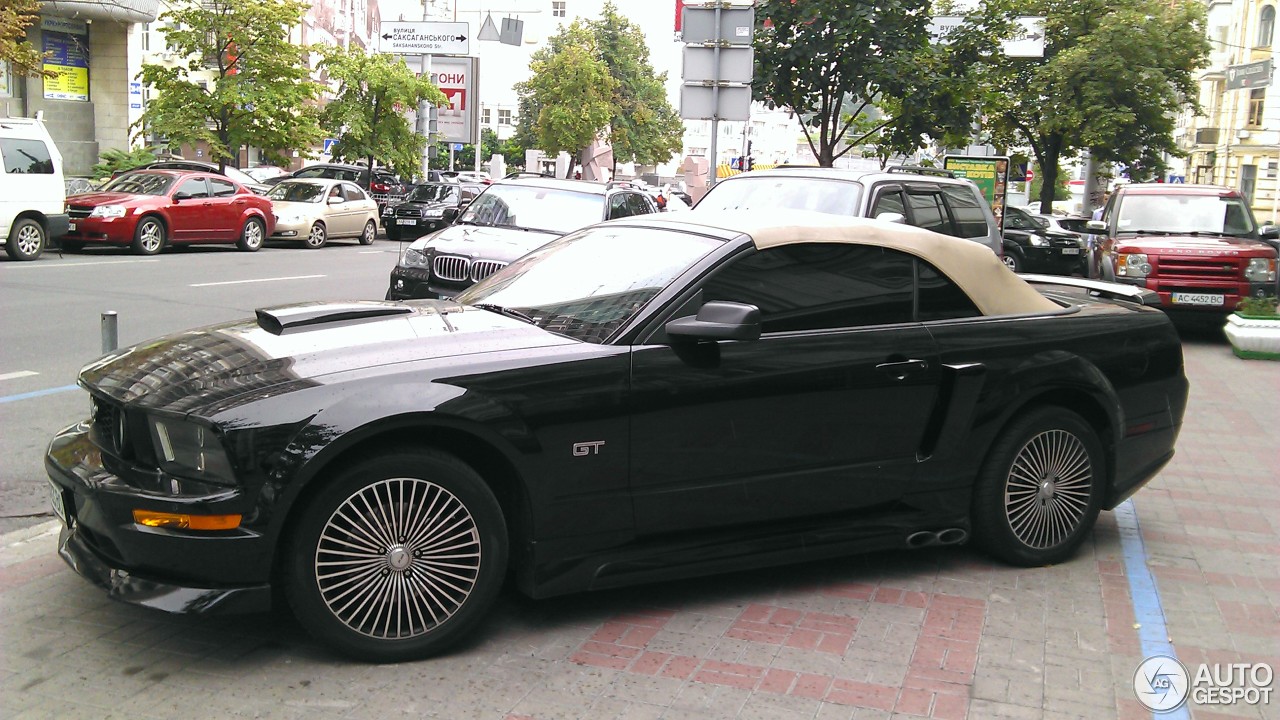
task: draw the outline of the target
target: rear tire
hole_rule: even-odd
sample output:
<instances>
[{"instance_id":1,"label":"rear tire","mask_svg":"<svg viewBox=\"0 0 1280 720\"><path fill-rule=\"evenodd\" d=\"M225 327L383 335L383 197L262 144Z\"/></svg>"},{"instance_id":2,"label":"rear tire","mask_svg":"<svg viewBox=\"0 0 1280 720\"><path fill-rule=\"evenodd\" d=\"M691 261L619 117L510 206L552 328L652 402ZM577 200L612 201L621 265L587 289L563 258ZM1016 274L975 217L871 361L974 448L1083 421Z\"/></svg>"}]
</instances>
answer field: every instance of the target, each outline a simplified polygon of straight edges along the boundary
<instances>
[{"instance_id":1,"label":"rear tire","mask_svg":"<svg viewBox=\"0 0 1280 720\"><path fill-rule=\"evenodd\" d=\"M240 238L237 243L237 247L242 251L249 252L255 252L262 247L265 237L265 226L263 222L256 218L249 218L245 223Z\"/></svg>"},{"instance_id":2,"label":"rear tire","mask_svg":"<svg viewBox=\"0 0 1280 720\"><path fill-rule=\"evenodd\" d=\"M366 223L366 224L363 232L359 239L360 245L371 245L375 242L377 233L377 226L375 221L371 220Z\"/></svg>"},{"instance_id":3,"label":"rear tire","mask_svg":"<svg viewBox=\"0 0 1280 720\"><path fill-rule=\"evenodd\" d=\"M22 218L14 221L5 245L6 252L10 258L16 261L29 261L37 259L43 251L47 243L47 235L43 226L34 220L27 218Z\"/></svg>"},{"instance_id":4,"label":"rear tire","mask_svg":"<svg viewBox=\"0 0 1280 720\"><path fill-rule=\"evenodd\" d=\"M1060 406L1043 406L1014 419L993 444L975 485L972 511L974 540L990 554L1013 565L1037 566L1061 562L1072 556L1091 530L1099 512L1107 476L1104 451L1095 431L1080 415Z\"/></svg>"},{"instance_id":5,"label":"rear tire","mask_svg":"<svg viewBox=\"0 0 1280 720\"><path fill-rule=\"evenodd\" d=\"M300 622L321 641L350 656L374 662L395 662L422 658L442 652L465 636L481 621L497 597L507 566L508 540L503 512L492 492L474 470L453 456L432 449L395 448L369 456L339 472L305 507L290 534L285 555L285 591Z\"/></svg>"},{"instance_id":6,"label":"rear tire","mask_svg":"<svg viewBox=\"0 0 1280 720\"><path fill-rule=\"evenodd\" d=\"M157 217L149 216L141 219L135 230L135 236L131 247L135 253L143 255L154 255L160 252L167 242L166 233L163 223Z\"/></svg>"}]
</instances>

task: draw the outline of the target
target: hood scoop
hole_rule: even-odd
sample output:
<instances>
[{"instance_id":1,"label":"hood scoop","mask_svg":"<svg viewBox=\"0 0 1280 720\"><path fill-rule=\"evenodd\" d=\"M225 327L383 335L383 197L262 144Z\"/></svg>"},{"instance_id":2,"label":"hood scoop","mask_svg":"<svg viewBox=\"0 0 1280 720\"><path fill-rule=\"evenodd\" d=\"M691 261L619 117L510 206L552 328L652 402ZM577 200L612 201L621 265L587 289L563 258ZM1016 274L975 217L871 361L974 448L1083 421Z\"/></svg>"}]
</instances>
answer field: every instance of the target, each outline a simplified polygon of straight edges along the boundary
<instances>
[{"instance_id":1,"label":"hood scoop","mask_svg":"<svg viewBox=\"0 0 1280 720\"><path fill-rule=\"evenodd\" d=\"M370 302L352 302L348 303L327 303L294 305L271 308L260 308L255 311L259 327L274 335L283 335L338 324L347 324L415 313L413 308L397 304Z\"/></svg>"}]
</instances>

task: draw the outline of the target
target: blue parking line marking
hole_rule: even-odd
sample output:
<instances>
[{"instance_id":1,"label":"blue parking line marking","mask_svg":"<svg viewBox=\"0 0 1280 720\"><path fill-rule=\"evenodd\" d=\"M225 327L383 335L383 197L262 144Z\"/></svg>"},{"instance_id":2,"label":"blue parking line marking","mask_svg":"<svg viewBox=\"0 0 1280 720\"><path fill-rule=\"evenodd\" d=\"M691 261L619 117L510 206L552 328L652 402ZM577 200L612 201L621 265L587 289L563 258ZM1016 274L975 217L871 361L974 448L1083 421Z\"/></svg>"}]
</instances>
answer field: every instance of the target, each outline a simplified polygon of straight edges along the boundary
<instances>
[{"instance_id":1,"label":"blue parking line marking","mask_svg":"<svg viewBox=\"0 0 1280 720\"><path fill-rule=\"evenodd\" d=\"M70 391L79 389L78 385L73 384L59 387L6 396L0 396L0 404L12 402Z\"/></svg>"},{"instance_id":2,"label":"blue parking line marking","mask_svg":"<svg viewBox=\"0 0 1280 720\"><path fill-rule=\"evenodd\" d=\"M1162 655L1177 659L1176 652L1170 642L1158 588L1149 567L1136 511L1130 499L1115 508L1114 512L1120 535L1123 559L1138 630L1141 650L1144 658ZM1153 712L1152 717L1159 720L1190 719L1186 703L1174 710L1157 713Z\"/></svg>"}]
</instances>

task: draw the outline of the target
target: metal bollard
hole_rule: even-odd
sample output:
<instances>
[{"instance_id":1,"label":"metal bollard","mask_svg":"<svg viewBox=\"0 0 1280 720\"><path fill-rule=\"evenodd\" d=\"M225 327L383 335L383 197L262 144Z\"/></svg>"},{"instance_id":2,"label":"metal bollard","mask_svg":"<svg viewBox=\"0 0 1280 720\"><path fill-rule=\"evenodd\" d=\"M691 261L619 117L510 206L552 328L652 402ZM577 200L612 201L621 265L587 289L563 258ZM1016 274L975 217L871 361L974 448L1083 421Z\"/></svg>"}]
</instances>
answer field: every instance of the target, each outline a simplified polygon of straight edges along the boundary
<instances>
[{"instance_id":1,"label":"metal bollard","mask_svg":"<svg viewBox=\"0 0 1280 720\"><path fill-rule=\"evenodd\" d=\"M116 350L118 346L118 316L116 311L106 311L101 314L101 332L102 354L110 353Z\"/></svg>"}]
</instances>

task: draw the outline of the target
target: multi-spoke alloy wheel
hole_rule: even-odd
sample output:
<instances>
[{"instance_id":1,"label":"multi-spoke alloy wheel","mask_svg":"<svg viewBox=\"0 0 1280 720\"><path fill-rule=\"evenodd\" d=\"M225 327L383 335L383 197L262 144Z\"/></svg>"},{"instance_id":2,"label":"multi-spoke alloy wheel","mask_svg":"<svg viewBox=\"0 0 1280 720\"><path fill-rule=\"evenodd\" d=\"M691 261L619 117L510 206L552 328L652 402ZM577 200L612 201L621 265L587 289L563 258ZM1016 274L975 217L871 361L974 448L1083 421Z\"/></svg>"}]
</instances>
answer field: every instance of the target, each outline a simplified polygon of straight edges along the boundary
<instances>
[{"instance_id":1,"label":"multi-spoke alloy wheel","mask_svg":"<svg viewBox=\"0 0 1280 720\"><path fill-rule=\"evenodd\" d=\"M311 249L317 249L323 247L327 241L327 234L325 226L318 222L312 225L305 241L305 246Z\"/></svg>"},{"instance_id":2,"label":"multi-spoke alloy wheel","mask_svg":"<svg viewBox=\"0 0 1280 720\"><path fill-rule=\"evenodd\" d=\"M428 480L397 477L366 486L345 500L325 524L315 556L315 571L319 590L328 608L344 625L363 635L383 639L401 639L424 635L456 613L473 591L482 563L482 550L474 517L455 495Z\"/></svg>"},{"instance_id":3,"label":"multi-spoke alloy wheel","mask_svg":"<svg viewBox=\"0 0 1280 720\"><path fill-rule=\"evenodd\" d=\"M436 450L384 448L348 466L316 489L289 535L285 551L285 588L297 617L314 635L341 651L363 659L384 662L422 658L441 651L465 636L481 619L496 598L506 571L507 533L503 512L492 491L475 471L455 457Z\"/></svg>"},{"instance_id":4,"label":"multi-spoke alloy wheel","mask_svg":"<svg viewBox=\"0 0 1280 720\"><path fill-rule=\"evenodd\" d=\"M138 224L135 231L135 236L132 246L136 253L144 255L153 255L159 252L164 246L166 239L165 229L161 221L154 217L144 217Z\"/></svg>"},{"instance_id":5,"label":"multi-spoke alloy wheel","mask_svg":"<svg viewBox=\"0 0 1280 720\"><path fill-rule=\"evenodd\" d=\"M1015 456L1005 489L1005 513L1012 532L1026 545L1039 549L1053 547L1066 540L1079 526L1089 507L1093 474L1089 456L1081 439L1064 430L1051 430L1035 435Z\"/></svg>"},{"instance_id":6,"label":"multi-spoke alloy wheel","mask_svg":"<svg viewBox=\"0 0 1280 720\"><path fill-rule=\"evenodd\" d=\"M1049 406L1032 410L1014 419L992 446L975 486L972 514L974 537L987 551L1005 561L1021 565L1039 565L1060 562L1070 557L1092 528L1098 514L1107 481L1104 452L1093 427L1079 415L1063 407Z\"/></svg>"},{"instance_id":7,"label":"multi-spoke alloy wheel","mask_svg":"<svg viewBox=\"0 0 1280 720\"><path fill-rule=\"evenodd\" d=\"M248 252L254 252L262 247L265 237L265 226L261 220L254 218L250 218L246 222L243 228L241 236L236 245L240 250Z\"/></svg>"},{"instance_id":8,"label":"multi-spoke alloy wheel","mask_svg":"<svg viewBox=\"0 0 1280 720\"><path fill-rule=\"evenodd\" d=\"M16 260L34 260L40 256L46 243L46 236L44 228L38 223L32 219L25 218L14 221L10 231L6 251L10 258Z\"/></svg>"}]
</instances>

